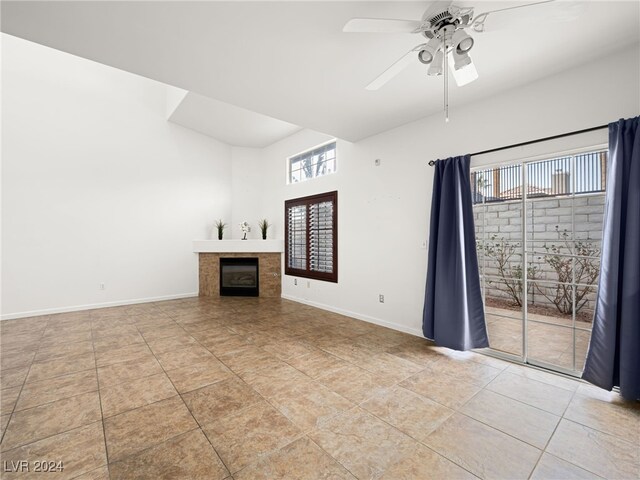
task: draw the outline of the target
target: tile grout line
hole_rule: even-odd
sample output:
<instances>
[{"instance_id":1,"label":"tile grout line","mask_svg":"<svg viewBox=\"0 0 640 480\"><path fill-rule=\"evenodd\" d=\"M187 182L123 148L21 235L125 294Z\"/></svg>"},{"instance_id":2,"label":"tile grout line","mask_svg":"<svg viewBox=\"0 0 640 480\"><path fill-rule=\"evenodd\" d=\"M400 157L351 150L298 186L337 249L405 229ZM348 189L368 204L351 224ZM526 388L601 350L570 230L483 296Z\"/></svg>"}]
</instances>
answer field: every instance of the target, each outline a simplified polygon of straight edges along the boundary
<instances>
[{"instance_id":1,"label":"tile grout line","mask_svg":"<svg viewBox=\"0 0 640 480\"><path fill-rule=\"evenodd\" d=\"M468 404L478 395L483 391L487 391L501 396L538 410L542 412L551 414L559 418L554 430L547 440L547 445L555 432L555 430L559 424L562 417L559 416L545 410L538 408L516 399L512 398L489 389L487 387L503 373L508 369L504 369L492 379L483 387L459 407L454 411L464 416L480 423L488 427L536 449L540 452L538 458L529 475L529 479L533 474L540 460L545 452L546 446L542 449L528 442L483 421L475 418L460 410Z\"/></svg>"},{"instance_id":2,"label":"tile grout line","mask_svg":"<svg viewBox=\"0 0 640 480\"><path fill-rule=\"evenodd\" d=\"M466 413L456 409L456 412L495 430L523 443L544 452L546 447L541 448L527 441L517 437L514 435L504 431L490 424L476 418ZM531 407L531 408L535 408L544 413L556 416L560 420L563 418L549 412L530 405L523 402L519 402L520 404ZM464 403L460 408L465 406L477 395L482 392L479 392L467 402ZM547 444L553 435L557 426L560 422L559 420L554 429L554 431L550 436L546 443ZM502 395L505 398L518 402L518 400ZM501 395L496 392L489 390L489 392Z\"/></svg>"},{"instance_id":3,"label":"tile grout line","mask_svg":"<svg viewBox=\"0 0 640 480\"><path fill-rule=\"evenodd\" d=\"M28 443L17 446L7 451L33 444L39 441L47 439L59 434L66 433L74 430L91 424L92 423L98 423L94 422L67 430L62 431L33 441ZM53 400L55 401L48 402L21 410L15 411L15 405L14 410L10 415L14 413L19 413L24 412L43 406L48 405L57 401L57 400ZM60 375L52 378L60 378L64 376L80 373L91 370L92 369L88 369L77 372L73 372L69 374ZM71 398L88 393L92 393L94 390L91 391L69 396L59 400ZM25 381L22 386L26 385L26 376ZM44 379L37 382L45 381L48 379ZM17 401L16 399L16 406L19 399L19 396ZM22 389L20 393L22 393ZM8 423L7 426L8 429ZM6 434L6 428L5 431Z\"/></svg>"},{"instance_id":4,"label":"tile grout line","mask_svg":"<svg viewBox=\"0 0 640 480\"><path fill-rule=\"evenodd\" d=\"M587 428L593 428L588 426L565 418L565 415L573 399L577 394L577 389L573 394L570 400L564 410L560 420L557 425L544 448L543 452L561 459L566 462L579 468L594 474L594 475L599 476L599 475L584 466L578 465L570 461L547 452L547 449L561 422L564 420L578 424ZM610 435L597 429L592 429L606 435ZM623 439L614 435L610 436L626 441L626 439Z\"/></svg>"},{"instance_id":5,"label":"tile grout line","mask_svg":"<svg viewBox=\"0 0 640 480\"><path fill-rule=\"evenodd\" d=\"M38 347L36 349L33 356L24 379L20 387L20 390L17 397L12 409L8 420L3 433L0 439L0 446L4 442L6 435L9 430L10 424L13 419L16 408L21 395L29 375L36 356L40 348L41 343L47 328L50 320L50 316L47 316L47 319L45 321L45 325L40 336Z\"/></svg>"},{"instance_id":6,"label":"tile grout line","mask_svg":"<svg viewBox=\"0 0 640 480\"><path fill-rule=\"evenodd\" d=\"M471 396L468 400L458 407L453 409L450 407L434 400L410 389L406 389L417 395L454 411L454 413L449 416L429 434L434 432L456 413L458 413L472 420L477 421L491 429L508 436L516 440L532 447L540 451L540 454L536 464L544 452L540 448L486 423L476 419L459 410L487 387L492 381L504 371L503 369L491 380L483 387ZM442 454L434 450L433 448L394 425L362 406L366 402L372 398L379 395L379 393L377 393L356 404L357 407L393 428L394 429L432 451L438 455L443 457L467 471L475 476L475 475L462 465ZM396 388L394 387L404 388L398 383L386 388ZM425 369L418 372L410 376L416 375ZM455 379L455 376L447 375L454 379ZM535 465L533 470L535 470Z\"/></svg>"},{"instance_id":7,"label":"tile grout line","mask_svg":"<svg viewBox=\"0 0 640 480\"><path fill-rule=\"evenodd\" d=\"M237 373L232 370L217 357L215 358L229 369L236 379L243 383L260 397L266 403L277 411L281 415L289 421L296 429L300 430L302 435L295 438L278 449L268 453L265 457L268 457L281 450L306 435L306 433L304 432L287 417L274 405L265 397L261 393L257 391L241 377ZM254 463L257 463L260 459L245 466L236 472L231 472L231 470L222 459L222 458L211 442L202 425L200 424L187 404L187 407L197 424L199 425L205 436L231 476L243 470ZM242 408L236 412L225 415L220 418L226 418L236 415L241 412L258 403L259 402L255 402ZM191 390L194 391L202 389L214 384L210 384L197 389ZM205 349L205 345L201 345ZM209 352L215 356L213 352Z\"/></svg>"},{"instance_id":8,"label":"tile grout line","mask_svg":"<svg viewBox=\"0 0 640 480\"><path fill-rule=\"evenodd\" d=\"M270 452L262 458L268 458L295 442L303 438L308 438L312 441L308 434L316 428L313 428L308 431L304 431L290 420L287 416L283 414L281 410L275 405L266 397L255 389L242 378L239 374L234 371L228 366L219 358L205 346L201 344L199 340L195 339L202 347L206 349L219 361L227 368L232 372L234 376L254 392L259 396L269 405L273 408L281 415L289 421L296 429L300 431L301 435L286 443L286 444L275 450ZM313 382L323 386L321 383L310 377L305 373L300 371L293 366L273 355L270 352L266 351L264 352L268 354L288 365L293 368L298 372ZM225 466L231 475L233 475L240 472L246 468L262 460L259 458L251 463L245 466L241 469L236 472L232 472L225 463ZM256 403L254 403L243 408L238 412L232 414L226 415L229 416L235 415ZM334 418L339 415L350 409L338 412L327 420ZM261 346L251 342L250 344L264 351ZM269 368L268 366L255 370L256 372L265 369ZM328 456L341 465L343 465L330 455ZM204 433L205 436L211 444L209 437ZM186 331L189 335L189 332L183 327L185 326L179 325ZM195 416L193 417L199 425L200 425ZM346 400L353 404L352 400L346 399ZM242 337L244 335L236 334ZM336 393L337 396L343 397ZM215 449L211 443L213 449ZM201 387L206 388L207 386Z\"/></svg>"},{"instance_id":9,"label":"tile grout line","mask_svg":"<svg viewBox=\"0 0 640 480\"><path fill-rule=\"evenodd\" d=\"M445 421L452 417L456 413L457 413L480 423L494 430L532 447L543 451L542 449L528 442L483 421L479 420L460 410L469 403L486 388L482 388L466 401L457 408L453 408L428 397L426 397L419 393L400 385L396 385L400 388L406 389L419 396L451 410L455 413L453 413L447 417ZM409 436L418 442L429 448L431 448L420 440L416 438L394 426L395 428ZM361 407L365 410L386 423L392 426L393 425L366 409L366 407ZM434 432L444 423L444 421L434 429L430 434ZM518 402L524 405L537 408L522 402ZM518 401L502 395L500 396L516 401ZM537 409L545 413L551 413L543 410ZM368 399L357 405L359 406L368 400ZM487 390L493 393L498 393Z\"/></svg>"},{"instance_id":10,"label":"tile grout line","mask_svg":"<svg viewBox=\"0 0 640 480\"><path fill-rule=\"evenodd\" d=\"M541 412L556 416L561 419L563 414L558 414L531 404L519 399L511 397L503 393L492 390L487 388L493 380L487 384L483 389L491 393L495 394L513 401L526 406L533 408ZM563 390L571 393L575 393L568 390ZM466 404L469 402L465 402L465 406Z\"/></svg>"},{"instance_id":11,"label":"tile grout line","mask_svg":"<svg viewBox=\"0 0 640 480\"><path fill-rule=\"evenodd\" d=\"M583 470L595 476L600 479L604 479L607 478L593 472L584 467L583 467L560 457L554 454L544 451L543 456L545 454L568 464L577 468L581 470Z\"/></svg>"},{"instance_id":12,"label":"tile grout line","mask_svg":"<svg viewBox=\"0 0 640 480\"><path fill-rule=\"evenodd\" d=\"M183 397L181 392L177 389L164 367L158 359L156 355L148 344L147 340L137 326L135 326L139 333L143 339L145 344L162 370L164 374L171 384L187 410L197 426L195 430L199 430L204 436L218 458L230 476L231 472L230 470L218 452L213 445L200 424L188 406ZM188 334L184 328L177 322L171 314L167 314L175 324L179 326ZM189 432L183 432L180 434L174 436L159 444L165 443L172 439L177 438L178 436ZM149 405L149 404L139 407L140 408ZM137 455L141 452L132 455L131 456ZM148 447L153 448L154 446ZM167 399L163 399L162 401Z\"/></svg>"},{"instance_id":13,"label":"tile grout line","mask_svg":"<svg viewBox=\"0 0 640 480\"><path fill-rule=\"evenodd\" d=\"M570 399L567 405L563 411L562 415L560 415L560 419L555 426L552 433L547 440L547 441L537 462L529 477L530 478L532 476L540 462L544 454L547 453L547 449L559 426L568 408L576 393L574 390ZM573 465L578 466L571 462L567 462ZM582 467L577 466L580 468Z\"/></svg>"},{"instance_id":14,"label":"tile grout line","mask_svg":"<svg viewBox=\"0 0 640 480\"><path fill-rule=\"evenodd\" d=\"M296 437L279 448L270 452L263 457L262 458L266 458L270 457L295 442L306 436L306 432L303 431L287 417L268 399L249 384L237 373L222 361L217 355L204 345L197 339L193 337L202 347L206 349L239 380L259 396L264 401L281 415L289 421L296 429L300 431L301 435ZM258 459L242 468L236 472L231 472L231 470L225 463L225 466L230 474L231 478L236 474L240 472L246 468L259 462L262 459L258 457ZM256 404L256 402L241 409L237 412L227 415L223 418L232 416L237 414ZM252 342L247 345L251 345L263 351L262 347ZM212 442L207 435L203 432L210 444ZM179 324L187 333L191 335L184 327L182 324ZM244 338L244 335L237 333L234 334ZM277 358L269 352L264 352L276 358ZM264 367L265 370L270 367ZM301 373L306 376L302 371ZM211 444L214 449L216 448ZM206 386L200 388L206 388Z\"/></svg>"},{"instance_id":15,"label":"tile grout line","mask_svg":"<svg viewBox=\"0 0 640 480\"><path fill-rule=\"evenodd\" d=\"M356 406L359 408L403 434L407 436L419 444L432 451L439 456L444 458L458 466L476 477L478 477L464 466L451 459L435 450L423 441L416 438L407 432L405 432L398 427L392 424L385 419L380 417L362 406L362 404L380 394L377 394L361 402ZM464 414L458 410L463 406L456 408L450 407L430 398L426 397L419 393L401 386L398 384L393 387L403 388L423 398L433 402L440 406L441 406L453 411L451 415L447 416L447 418L430 432L429 435L433 433L443 425L456 413ZM474 396L477 395L478 391ZM491 428L496 429L487 425Z\"/></svg>"},{"instance_id":16,"label":"tile grout line","mask_svg":"<svg viewBox=\"0 0 640 480\"><path fill-rule=\"evenodd\" d=\"M54 400L49 401L41 404L32 406L24 409L18 410L15 413L27 412L34 409L50 405L56 402L73 398L90 393L96 392L98 388L83 392L73 394L65 397ZM87 372L92 371L92 369L88 369L82 371L70 373L68 376L74 375L79 373L83 373ZM61 378L67 375L63 375L55 378Z\"/></svg>"},{"instance_id":17,"label":"tile grout line","mask_svg":"<svg viewBox=\"0 0 640 480\"><path fill-rule=\"evenodd\" d=\"M175 396L170 396L172 397L162 399L139 406L119 413L106 418L113 418L125 413L133 411L138 410L147 406L156 404L166 400ZM146 341L146 340L140 331L137 325L133 322L127 324L134 326L139 334L143 340L145 344L166 376L166 372L158 360ZM123 458L129 458L149 449L167 442L183 434L187 433L191 431L197 430L197 428L193 429L171 437L157 445L153 445L140 451L130 455ZM107 367L112 365L116 365L120 363L126 363L130 360L126 360L126 361L114 363L114 364L105 365L102 367ZM159 375L157 374L153 374L151 375L147 375L133 380L138 380L143 378L147 378L154 375ZM107 387L110 388L113 386L120 385L128 382L124 381ZM180 395L176 388L176 396ZM167 377L172 384L173 387L173 384L167 374ZM166 314L164 310L162 314ZM135 344L131 344L124 347L129 346ZM120 462L123 460L119 460L116 462ZM106 439L106 432L105 434L105 441Z\"/></svg>"},{"instance_id":18,"label":"tile grout line","mask_svg":"<svg viewBox=\"0 0 640 480\"><path fill-rule=\"evenodd\" d=\"M55 433L29 442L12 448L1 452L4 454L14 450L32 445L38 442L53 438L58 435L66 434L89 426L101 422L101 420L95 420L95 421L76 427L66 430Z\"/></svg>"},{"instance_id":19,"label":"tile grout line","mask_svg":"<svg viewBox=\"0 0 640 480\"><path fill-rule=\"evenodd\" d=\"M5 451L8 452L15 449L24 447L38 442L44 440L51 438L57 435L67 433L86 426L99 422L97 421L59 432L49 435L15 447ZM87 369L76 372L73 372L53 377L50 377L53 379L60 378L64 376L90 371L92 369ZM22 412L26 411L46 405L53 403L58 400L53 401L49 402L22 410L17 412ZM23 383L23 387L26 385L31 366L30 364L29 370L26 375ZM79 394L63 398L72 398L80 395L93 392L93 390L90 392L86 392ZM51 319L47 319L47 324L41 338L44 338L44 333L48 327L48 323ZM49 380L50 379L42 379L31 383L37 383ZM19 397L16 401L16 405L14 407L14 411L18 403ZM5 432L5 434L8 428L9 424L8 423ZM88 322L91 322L90 318ZM38 362L32 362L33 364ZM20 396L22 392L21 389ZM16 412L12 412L11 416L12 414ZM96 380L97 383L97 377Z\"/></svg>"},{"instance_id":20,"label":"tile grout line","mask_svg":"<svg viewBox=\"0 0 640 480\"><path fill-rule=\"evenodd\" d=\"M339 460L334 457L321 446L314 441L309 435L305 435L306 438L315 445L330 458L339 465L343 467L350 474L356 479L358 478L348 467L342 464Z\"/></svg>"},{"instance_id":21,"label":"tile grout line","mask_svg":"<svg viewBox=\"0 0 640 480\"><path fill-rule=\"evenodd\" d=\"M354 405L350 408L339 412L323 421L324 423L338 416L355 409L360 409L376 418L395 430L427 448L432 451L437 455L443 457L442 455L420 441L383 419L379 417L362 406L362 404L380 394L376 392L359 402L355 402L335 392L325 385L319 380L311 377L297 369L295 366L289 364L286 360L281 360L285 363L306 376L315 383L327 388L332 392L345 399ZM421 369L409 375L405 378L398 381L397 382L382 388L389 389L397 387L403 388L399 384L405 380L423 371L429 367L424 367L413 362L410 362L422 368ZM345 362L349 365L353 366L366 372L373 375L374 373L367 370L351 362L351 361L335 355L332 353L322 349L323 348L317 348L322 352ZM351 472L337 459L324 450L319 445L317 446L326 452L329 457L333 459L345 468L350 474ZM309 440L314 441L308 435L320 427L316 427L305 433L305 435ZM432 400L422 396L421 394L411 391L415 394L432 401ZM465 467L457 464L456 462L452 462L465 470L468 471ZM433 402L448 408L447 406L434 401ZM455 412L457 410L451 409ZM447 460L451 461L448 457ZM381 352L385 353L387 352L383 351ZM269 401L265 398L267 402Z\"/></svg>"},{"instance_id":22,"label":"tile grout line","mask_svg":"<svg viewBox=\"0 0 640 480\"><path fill-rule=\"evenodd\" d=\"M475 477L479 477L467 468L437 451L430 446L406 432L382 418L358 404L356 407L361 409L375 418L386 424L390 427L413 440L418 444L430 450L439 456L444 458L454 464L473 475ZM461 413L456 410L446 407L454 411L442 423L432 430L429 434L430 435L440 428L448 420L456 413ZM418 395L416 392L412 392ZM437 404L443 406L442 404Z\"/></svg>"},{"instance_id":23,"label":"tile grout line","mask_svg":"<svg viewBox=\"0 0 640 480\"><path fill-rule=\"evenodd\" d=\"M93 320L90 319L92 329L91 330L92 345L94 358L96 381L98 390L98 397L100 409L101 417L101 422L103 433L103 440L105 451L105 456L108 476L111 478L110 464L109 459L109 451L107 443L107 439L105 421L104 413L102 405L102 400L100 388L100 384L98 372L98 360L94 341L95 341L93 330Z\"/></svg>"}]
</instances>

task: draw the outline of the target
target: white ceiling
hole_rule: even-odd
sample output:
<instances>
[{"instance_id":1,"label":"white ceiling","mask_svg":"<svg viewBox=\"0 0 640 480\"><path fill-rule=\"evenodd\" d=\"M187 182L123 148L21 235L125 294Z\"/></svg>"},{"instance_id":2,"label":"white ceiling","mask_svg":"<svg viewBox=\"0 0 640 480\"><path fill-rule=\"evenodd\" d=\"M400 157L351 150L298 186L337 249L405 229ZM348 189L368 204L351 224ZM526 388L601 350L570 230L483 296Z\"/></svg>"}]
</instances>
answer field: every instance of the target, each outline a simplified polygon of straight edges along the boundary
<instances>
[{"instance_id":1,"label":"white ceiling","mask_svg":"<svg viewBox=\"0 0 640 480\"><path fill-rule=\"evenodd\" d=\"M175 123L215 138L230 145L245 147L263 148L300 130L301 127L242 108L191 92L189 92L171 114L169 120Z\"/></svg>"},{"instance_id":2,"label":"white ceiling","mask_svg":"<svg viewBox=\"0 0 640 480\"><path fill-rule=\"evenodd\" d=\"M442 78L426 77L424 69L417 61L382 89L373 92L363 89L373 78L420 41L420 37L407 34L345 34L340 29L351 17L377 17L419 19L430 2L105 2L83 1L57 2L2 2L2 31L23 38L179 87L192 92L183 112L175 112L186 124L195 122L201 131L208 131L206 116L223 102L286 122L354 141L440 111L442 107ZM586 62L593 62L607 53L640 41L640 2L635 1L559 2L496 15L487 20L487 30L506 23L510 27L477 35L472 55L481 78L462 88L450 86L452 115L456 106L511 89ZM504 2L462 1L455 4L475 7L477 12L528 2ZM566 22L552 21L563 14L577 15L577 19ZM211 132L220 134L216 126Z\"/></svg>"}]
</instances>

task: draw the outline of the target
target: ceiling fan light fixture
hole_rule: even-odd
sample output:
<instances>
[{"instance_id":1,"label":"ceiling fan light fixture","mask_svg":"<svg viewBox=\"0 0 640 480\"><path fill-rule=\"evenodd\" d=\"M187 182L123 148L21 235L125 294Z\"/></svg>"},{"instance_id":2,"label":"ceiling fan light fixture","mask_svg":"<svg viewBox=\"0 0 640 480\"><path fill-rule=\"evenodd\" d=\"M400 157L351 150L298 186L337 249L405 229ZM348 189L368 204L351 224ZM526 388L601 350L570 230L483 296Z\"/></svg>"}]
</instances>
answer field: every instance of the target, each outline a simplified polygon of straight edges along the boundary
<instances>
[{"instance_id":1,"label":"ceiling fan light fixture","mask_svg":"<svg viewBox=\"0 0 640 480\"><path fill-rule=\"evenodd\" d=\"M438 50L435 55L433 61L432 61L427 73L428 75L433 76L441 75L443 72L443 54L441 50Z\"/></svg>"},{"instance_id":2,"label":"ceiling fan light fixture","mask_svg":"<svg viewBox=\"0 0 640 480\"><path fill-rule=\"evenodd\" d=\"M470 56L466 53L459 53L455 51L451 53L452 61L453 59L454 70L459 70L464 68L472 64L472 60Z\"/></svg>"},{"instance_id":3,"label":"ceiling fan light fixture","mask_svg":"<svg viewBox=\"0 0 640 480\"><path fill-rule=\"evenodd\" d=\"M419 61L424 64L429 64L433 61L433 56L428 50L424 49L420 51L419 50L418 57Z\"/></svg>"},{"instance_id":4,"label":"ceiling fan light fixture","mask_svg":"<svg viewBox=\"0 0 640 480\"><path fill-rule=\"evenodd\" d=\"M469 57L469 63L459 67L456 63L455 66L452 70L453 75L457 85L460 87L464 86L472 82L478 78L478 73L473 63Z\"/></svg>"},{"instance_id":5,"label":"ceiling fan light fixture","mask_svg":"<svg viewBox=\"0 0 640 480\"><path fill-rule=\"evenodd\" d=\"M423 49L419 51L418 56L419 61L424 64L429 64L433 61L440 46L440 41L437 37L433 37L424 47Z\"/></svg>"},{"instance_id":6,"label":"ceiling fan light fixture","mask_svg":"<svg viewBox=\"0 0 640 480\"><path fill-rule=\"evenodd\" d=\"M469 52L473 48L474 44L474 39L466 33L463 29L458 29L454 34L452 38L452 43L454 47L455 52L460 54Z\"/></svg>"},{"instance_id":7,"label":"ceiling fan light fixture","mask_svg":"<svg viewBox=\"0 0 640 480\"><path fill-rule=\"evenodd\" d=\"M469 36L461 41L458 45L456 49L457 51L462 52L468 52L473 47L474 43L474 42L473 38Z\"/></svg>"}]
</instances>

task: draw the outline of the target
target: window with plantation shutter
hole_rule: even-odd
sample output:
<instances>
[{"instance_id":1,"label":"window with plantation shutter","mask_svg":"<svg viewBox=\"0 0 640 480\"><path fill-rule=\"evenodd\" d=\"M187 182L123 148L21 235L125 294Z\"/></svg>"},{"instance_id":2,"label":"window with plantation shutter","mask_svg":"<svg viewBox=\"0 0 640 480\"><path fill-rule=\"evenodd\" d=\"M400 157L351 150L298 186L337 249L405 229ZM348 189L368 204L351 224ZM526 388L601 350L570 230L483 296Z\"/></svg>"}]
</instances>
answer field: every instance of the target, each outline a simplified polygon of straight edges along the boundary
<instances>
[{"instance_id":1,"label":"window with plantation shutter","mask_svg":"<svg viewBox=\"0 0 640 480\"><path fill-rule=\"evenodd\" d=\"M286 225L285 240L286 261L285 266L285 274L328 281L337 282L337 191L285 201L285 221Z\"/></svg>"}]
</instances>

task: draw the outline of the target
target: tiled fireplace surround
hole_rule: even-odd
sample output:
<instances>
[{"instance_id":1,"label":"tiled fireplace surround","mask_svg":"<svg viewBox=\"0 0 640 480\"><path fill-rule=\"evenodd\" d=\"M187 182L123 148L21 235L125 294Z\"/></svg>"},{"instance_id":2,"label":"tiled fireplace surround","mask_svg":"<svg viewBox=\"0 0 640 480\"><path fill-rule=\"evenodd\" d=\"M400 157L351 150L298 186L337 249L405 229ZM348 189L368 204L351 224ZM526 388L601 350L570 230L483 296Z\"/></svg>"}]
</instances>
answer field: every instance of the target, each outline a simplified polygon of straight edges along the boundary
<instances>
[{"instance_id":1,"label":"tiled fireplace surround","mask_svg":"<svg viewBox=\"0 0 640 480\"><path fill-rule=\"evenodd\" d=\"M265 252L260 253L204 252L199 252L199 295L206 297L220 297L219 281L220 275L220 258L258 258L259 268L259 297L281 297L281 253Z\"/></svg>"}]
</instances>

